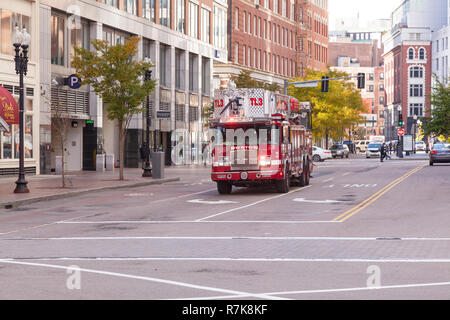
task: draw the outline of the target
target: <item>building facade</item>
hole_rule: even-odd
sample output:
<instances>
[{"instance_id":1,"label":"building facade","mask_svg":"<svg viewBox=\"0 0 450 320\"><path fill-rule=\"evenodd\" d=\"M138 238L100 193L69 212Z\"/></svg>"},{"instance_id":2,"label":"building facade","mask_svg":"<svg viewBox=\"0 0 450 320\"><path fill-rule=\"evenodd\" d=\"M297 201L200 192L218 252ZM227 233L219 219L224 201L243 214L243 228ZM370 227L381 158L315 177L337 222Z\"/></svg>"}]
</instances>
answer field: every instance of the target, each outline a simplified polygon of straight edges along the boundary
<instances>
[{"instance_id":1,"label":"building facade","mask_svg":"<svg viewBox=\"0 0 450 320\"><path fill-rule=\"evenodd\" d=\"M391 30L383 36L386 83L386 97L387 109L385 114L386 132L387 139L398 140L397 132L399 115L401 114L408 134L414 134L417 123L430 110L429 96L432 87L433 41L433 33L447 22L448 0L433 0L425 2L420 0L405 0L393 12L391 18L392 23Z\"/></svg>"},{"instance_id":2,"label":"building facade","mask_svg":"<svg viewBox=\"0 0 450 320\"><path fill-rule=\"evenodd\" d=\"M12 37L16 24L21 31L25 26L32 39L29 49L29 53L28 72L24 79L25 91L25 96L24 107L25 111L24 118L25 122L24 135L25 169L27 173L38 174L40 165L39 148L40 92L40 82L39 49L40 45L39 36L39 2L30 0L17 0L13 1L0 1L0 85L10 92L17 101L19 100L19 76L15 73L14 50L12 42ZM4 131L0 130L0 175L14 175L18 173L19 161L19 147L20 143L19 136L19 125L9 126L9 131Z\"/></svg>"},{"instance_id":3,"label":"building facade","mask_svg":"<svg viewBox=\"0 0 450 320\"><path fill-rule=\"evenodd\" d=\"M249 71L254 79L267 84L276 84L283 89L286 80L303 75L306 68L317 69L326 69L328 44L328 24L327 1L273 0L228 0L228 63L214 63L214 88L226 87L228 80L239 75L242 70Z\"/></svg>"},{"instance_id":4,"label":"building facade","mask_svg":"<svg viewBox=\"0 0 450 320\"><path fill-rule=\"evenodd\" d=\"M157 80L157 85L150 99L151 135L150 145L166 153L166 164L171 165L175 148L180 151L178 165L198 158L201 149L198 145L202 139L202 109L211 105L213 60L226 61L226 21L227 3L219 0L97 0L75 2L67 0L41 0L39 10L40 22L40 69L41 77L40 82L42 91L40 120L42 171L48 172L56 167L55 159L61 152L57 144L58 129L52 124L57 109L71 120L67 136L66 149L66 167L69 171L96 170L96 157L100 154L112 154L118 167L119 150L117 123L107 118L107 107L88 85L74 90L63 84L61 80L76 72L70 64L74 46L82 47L93 50L90 40L106 40L112 44L123 43L132 36L140 37L137 59L150 58L153 64L152 78ZM136 115L131 121L125 144L125 167L139 167L141 163L139 149L143 142L145 123L144 115ZM166 111L170 118L157 118L157 111Z\"/></svg>"}]
</instances>

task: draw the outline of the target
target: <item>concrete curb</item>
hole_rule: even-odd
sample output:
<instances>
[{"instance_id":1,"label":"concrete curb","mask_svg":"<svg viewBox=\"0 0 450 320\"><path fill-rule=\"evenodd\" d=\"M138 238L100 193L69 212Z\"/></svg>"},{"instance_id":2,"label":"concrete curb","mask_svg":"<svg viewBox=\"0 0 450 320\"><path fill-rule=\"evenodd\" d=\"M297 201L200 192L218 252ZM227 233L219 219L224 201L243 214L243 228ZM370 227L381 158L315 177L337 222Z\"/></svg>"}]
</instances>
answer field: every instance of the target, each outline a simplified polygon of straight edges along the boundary
<instances>
[{"instance_id":1,"label":"concrete curb","mask_svg":"<svg viewBox=\"0 0 450 320\"><path fill-rule=\"evenodd\" d=\"M58 194L46 195L30 198L25 199L2 202L0 202L0 208L11 209L22 205L34 203L42 201L46 201L59 199L72 197L94 192L109 190L122 189L126 188L139 187L151 185L155 185L167 183L169 182L180 181L180 176L175 178L168 178L141 182L122 185L102 187L96 188L86 189L75 191Z\"/></svg>"}]
</instances>

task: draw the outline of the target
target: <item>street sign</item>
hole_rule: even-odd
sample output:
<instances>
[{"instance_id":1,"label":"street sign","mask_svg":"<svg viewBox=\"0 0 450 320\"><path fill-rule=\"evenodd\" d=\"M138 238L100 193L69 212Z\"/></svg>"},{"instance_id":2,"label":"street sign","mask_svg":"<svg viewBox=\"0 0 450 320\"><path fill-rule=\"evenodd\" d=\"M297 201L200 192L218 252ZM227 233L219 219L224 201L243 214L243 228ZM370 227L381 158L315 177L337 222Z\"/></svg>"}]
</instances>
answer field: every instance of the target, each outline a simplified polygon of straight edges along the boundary
<instances>
[{"instance_id":1,"label":"street sign","mask_svg":"<svg viewBox=\"0 0 450 320\"><path fill-rule=\"evenodd\" d=\"M72 89L79 89L81 86L81 80L77 75L73 74L67 78L67 85Z\"/></svg>"},{"instance_id":2,"label":"street sign","mask_svg":"<svg viewBox=\"0 0 450 320\"><path fill-rule=\"evenodd\" d=\"M399 129L398 130L398 135L400 136L404 136L405 134L405 130L401 128Z\"/></svg>"},{"instance_id":3,"label":"street sign","mask_svg":"<svg viewBox=\"0 0 450 320\"><path fill-rule=\"evenodd\" d=\"M171 117L171 112L169 111L157 111L157 118L160 119L170 119Z\"/></svg>"}]
</instances>

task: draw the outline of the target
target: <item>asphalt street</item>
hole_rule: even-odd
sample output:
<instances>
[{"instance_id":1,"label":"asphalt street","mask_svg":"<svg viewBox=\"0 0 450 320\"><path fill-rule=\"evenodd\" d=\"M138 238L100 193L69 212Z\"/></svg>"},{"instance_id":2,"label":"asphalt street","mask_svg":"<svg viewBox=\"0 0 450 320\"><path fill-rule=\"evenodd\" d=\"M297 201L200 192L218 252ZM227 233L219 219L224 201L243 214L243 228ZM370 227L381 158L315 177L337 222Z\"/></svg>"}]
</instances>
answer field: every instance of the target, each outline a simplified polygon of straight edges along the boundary
<instances>
[{"instance_id":1,"label":"asphalt street","mask_svg":"<svg viewBox=\"0 0 450 320\"><path fill-rule=\"evenodd\" d=\"M8 210L0 209L0 299L450 299L450 165L441 164L430 167L426 161L378 161L380 160L359 158L330 160L316 165L310 187L292 188L288 194L278 194L272 187L234 188L231 195L219 195L209 175L209 167L179 167L167 169L178 174L182 181L130 189L111 190L64 199L36 203Z\"/></svg>"}]
</instances>

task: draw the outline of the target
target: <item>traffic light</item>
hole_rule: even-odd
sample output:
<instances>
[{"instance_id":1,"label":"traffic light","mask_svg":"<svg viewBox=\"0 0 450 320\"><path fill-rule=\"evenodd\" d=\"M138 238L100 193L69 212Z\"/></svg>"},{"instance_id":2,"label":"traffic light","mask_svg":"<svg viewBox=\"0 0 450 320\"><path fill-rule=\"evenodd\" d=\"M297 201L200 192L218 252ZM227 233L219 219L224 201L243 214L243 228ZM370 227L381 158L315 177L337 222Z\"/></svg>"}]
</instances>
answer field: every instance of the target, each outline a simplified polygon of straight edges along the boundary
<instances>
[{"instance_id":1,"label":"traffic light","mask_svg":"<svg viewBox=\"0 0 450 320\"><path fill-rule=\"evenodd\" d=\"M322 77L321 88L321 92L328 92L329 90L329 77L325 76Z\"/></svg>"},{"instance_id":2,"label":"traffic light","mask_svg":"<svg viewBox=\"0 0 450 320\"><path fill-rule=\"evenodd\" d=\"M403 126L404 125L403 118L401 113L399 113L398 127L399 126Z\"/></svg>"},{"instance_id":3,"label":"traffic light","mask_svg":"<svg viewBox=\"0 0 450 320\"><path fill-rule=\"evenodd\" d=\"M365 87L365 73L358 73L357 80L357 85L358 83L357 88L360 89L364 89Z\"/></svg>"}]
</instances>

